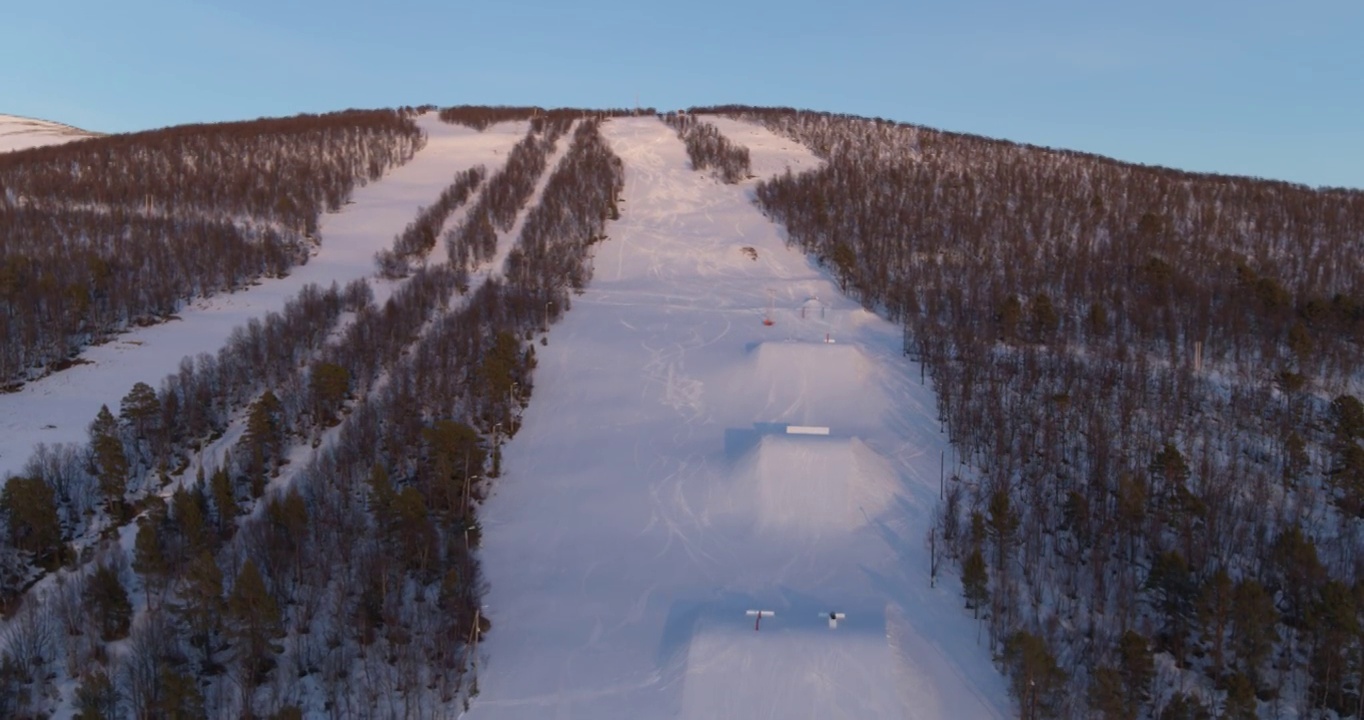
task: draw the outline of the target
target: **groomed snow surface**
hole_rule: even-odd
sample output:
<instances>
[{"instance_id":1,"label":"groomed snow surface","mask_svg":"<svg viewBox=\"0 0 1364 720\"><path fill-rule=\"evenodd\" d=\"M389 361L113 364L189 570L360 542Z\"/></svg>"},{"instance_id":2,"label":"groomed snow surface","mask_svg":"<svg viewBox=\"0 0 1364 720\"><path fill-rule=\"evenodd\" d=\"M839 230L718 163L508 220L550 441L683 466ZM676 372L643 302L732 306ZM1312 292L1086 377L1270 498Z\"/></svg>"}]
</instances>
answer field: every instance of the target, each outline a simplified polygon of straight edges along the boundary
<instances>
[{"instance_id":1,"label":"groomed snow surface","mask_svg":"<svg viewBox=\"0 0 1364 720\"><path fill-rule=\"evenodd\" d=\"M120 401L139 380L157 388L166 375L176 372L182 358L205 352L215 354L226 342L233 330L253 318L280 311L308 283L326 288L334 282L342 286L357 278L370 278L378 304L386 300L393 284L375 278L374 253L392 245L394 236L416 217L419 207L433 204L458 171L482 164L492 172L504 166L507 152L526 134L527 122L501 123L481 133L463 126L444 124L431 112L417 120L429 138L425 147L408 163L389 172L381 181L355 189L351 201L337 213L324 215L320 224L321 246L305 265L296 268L285 278L265 279L245 290L198 300L177 314L180 319L126 333L105 344L88 348L80 355L84 363L24 385L18 393L0 394L0 479L21 472L37 443L87 442L89 425L103 403L117 414ZM442 244L433 251L432 262L445 262L445 250Z\"/></svg>"},{"instance_id":2,"label":"groomed snow surface","mask_svg":"<svg viewBox=\"0 0 1364 720\"><path fill-rule=\"evenodd\" d=\"M596 251L594 281L538 351L536 389L519 434L504 449L504 471L482 513L490 630L481 648L472 718L1001 718L1013 715L1005 685L962 602L959 581L946 577L930 590L925 538L937 498L943 440L932 394L900 352L900 331L841 296L823 271L783 244L781 232L751 204L753 181L729 187L691 169L680 140L656 118L612 119L603 130L627 168L622 216ZM719 119L723 133L750 149L756 175L809 169L819 162L801 147L755 126ZM756 629L750 610L772 611ZM828 627L829 612L845 613L837 628Z\"/></svg>"},{"instance_id":3,"label":"groomed snow surface","mask_svg":"<svg viewBox=\"0 0 1364 720\"><path fill-rule=\"evenodd\" d=\"M0 153L48 145L59 144L89 137L94 137L96 134L58 123L4 114L0 114Z\"/></svg>"}]
</instances>

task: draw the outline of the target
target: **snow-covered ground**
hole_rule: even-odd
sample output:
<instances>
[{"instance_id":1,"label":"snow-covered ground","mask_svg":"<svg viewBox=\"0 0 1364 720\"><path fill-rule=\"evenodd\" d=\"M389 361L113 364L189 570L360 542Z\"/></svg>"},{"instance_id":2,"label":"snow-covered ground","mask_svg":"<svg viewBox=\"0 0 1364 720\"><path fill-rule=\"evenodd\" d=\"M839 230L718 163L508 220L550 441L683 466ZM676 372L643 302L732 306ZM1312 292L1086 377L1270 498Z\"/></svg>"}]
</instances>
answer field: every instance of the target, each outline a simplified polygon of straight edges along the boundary
<instances>
[{"instance_id":1,"label":"snow-covered ground","mask_svg":"<svg viewBox=\"0 0 1364 720\"><path fill-rule=\"evenodd\" d=\"M88 137L93 137L97 134L58 123L4 114L0 114L0 153L47 145L59 144Z\"/></svg>"},{"instance_id":2,"label":"snow-covered ground","mask_svg":"<svg viewBox=\"0 0 1364 720\"><path fill-rule=\"evenodd\" d=\"M88 439L87 428L103 403L117 413L120 401L139 380L157 387L165 376L177 370L182 357L218 352L232 332L251 318L278 311L306 285L312 283L325 287L375 275L374 253L392 244L394 236L416 217L418 207L431 204L459 171L482 163L492 172L504 165L507 151L526 133L528 122L503 123L480 133L467 127L441 123L432 112L417 120L428 136L428 143L410 162L353 193L352 201L339 212L323 216L320 226L322 245L306 264L295 268L287 278L266 279L246 290L200 300L178 312L180 319L126 333L103 345L88 348L80 357L87 362L27 384L18 392L0 395L0 478L20 472L38 443L83 442ZM389 282L373 281L377 301L383 303L392 287ZM435 260L444 261L444 246L434 249Z\"/></svg>"},{"instance_id":3,"label":"snow-covered ground","mask_svg":"<svg viewBox=\"0 0 1364 720\"><path fill-rule=\"evenodd\" d=\"M519 435L505 447L505 472L482 512L490 630L481 648L472 718L987 718L1013 715L1007 692L951 577L930 590L924 539L937 498L943 438L931 390L920 385L918 370L900 356L900 330L839 295L826 273L783 245L781 233L751 203L752 182L728 187L690 169L682 144L670 129L653 118L611 120L603 131L627 167L622 214L597 250L594 281L539 350L535 392ZM718 121L726 136L749 147L756 175L805 169L819 162L806 149L755 126ZM829 427L828 435L790 434L789 425ZM756 629L750 610L774 611ZM836 629L828 627L828 612L846 614Z\"/></svg>"}]
</instances>

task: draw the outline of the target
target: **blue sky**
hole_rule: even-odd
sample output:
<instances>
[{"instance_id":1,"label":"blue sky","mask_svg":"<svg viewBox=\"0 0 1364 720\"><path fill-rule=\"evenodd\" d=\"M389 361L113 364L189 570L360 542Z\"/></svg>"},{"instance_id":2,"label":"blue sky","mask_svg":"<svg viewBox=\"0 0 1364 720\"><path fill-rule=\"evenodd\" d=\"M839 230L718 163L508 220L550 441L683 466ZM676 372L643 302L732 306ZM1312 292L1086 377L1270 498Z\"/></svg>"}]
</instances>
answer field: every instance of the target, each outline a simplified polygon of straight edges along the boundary
<instances>
[{"instance_id":1,"label":"blue sky","mask_svg":"<svg viewBox=\"0 0 1364 720\"><path fill-rule=\"evenodd\" d=\"M574 2L422 1L364 2L105 0L13 0L0 15L0 112L52 119L98 131L126 131L181 123L408 104L521 104L618 107L640 104L662 109L720 103L783 105L885 118L1189 169L1269 177L1311 184L1364 188L1364 4L1356 0L1107 2L1103 0L832 2L578 0Z\"/></svg>"}]
</instances>

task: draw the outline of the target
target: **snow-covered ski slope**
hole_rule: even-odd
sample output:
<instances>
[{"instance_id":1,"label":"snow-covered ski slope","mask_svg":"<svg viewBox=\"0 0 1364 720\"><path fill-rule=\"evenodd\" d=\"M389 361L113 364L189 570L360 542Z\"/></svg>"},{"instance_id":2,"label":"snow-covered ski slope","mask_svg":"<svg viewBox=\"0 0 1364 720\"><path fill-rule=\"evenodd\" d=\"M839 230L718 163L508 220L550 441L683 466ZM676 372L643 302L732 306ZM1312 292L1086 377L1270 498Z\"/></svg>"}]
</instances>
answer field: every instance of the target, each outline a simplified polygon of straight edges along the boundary
<instances>
[{"instance_id":1,"label":"snow-covered ski slope","mask_svg":"<svg viewBox=\"0 0 1364 720\"><path fill-rule=\"evenodd\" d=\"M930 590L924 540L938 492L940 454L944 447L931 390L920 385L918 371L900 356L900 331L840 295L825 273L782 243L782 233L750 203L753 181L729 187L691 170L681 141L654 118L612 119L603 130L627 169L621 217L597 251L594 281L539 350L535 392L520 432L505 448L505 473L482 512L490 630L481 648L472 718L993 718L1013 715L1006 688L961 601L960 583L947 578ZM720 120L725 135L749 147L758 176L817 164L807 150L754 126ZM829 427L828 435L788 433L790 425ZM750 610L771 611L757 631ZM828 613L845 613L836 630L829 627Z\"/></svg>"},{"instance_id":2,"label":"snow-covered ski slope","mask_svg":"<svg viewBox=\"0 0 1364 720\"><path fill-rule=\"evenodd\" d=\"M94 133L58 123L4 114L0 114L0 153L48 145L59 144L89 137L95 137Z\"/></svg>"},{"instance_id":3,"label":"snow-covered ski slope","mask_svg":"<svg viewBox=\"0 0 1364 720\"><path fill-rule=\"evenodd\" d=\"M508 152L528 129L528 122L502 123L481 133L463 126L444 124L432 112L417 119L429 139L425 147L408 163L387 173L381 180L356 189L350 202L337 213L324 215L320 224L321 246L311 258L285 278L265 279L243 291L203 299L180 311L178 320L125 333L107 344L87 348L80 357L87 362L24 385L18 393L0 394L0 479L21 472L37 443L86 442L88 426L103 403L117 413L120 401L139 380L156 388L165 376L176 371L182 358L219 351L233 330L254 318L278 311L310 282L325 288L335 282L343 286L356 278L372 278L375 272L374 253L392 245L393 237L415 218L419 207L433 203L457 172L481 163L492 172L503 166ZM386 300L392 284L377 279L372 283L378 303ZM445 261L444 246L434 249L432 261Z\"/></svg>"}]
</instances>

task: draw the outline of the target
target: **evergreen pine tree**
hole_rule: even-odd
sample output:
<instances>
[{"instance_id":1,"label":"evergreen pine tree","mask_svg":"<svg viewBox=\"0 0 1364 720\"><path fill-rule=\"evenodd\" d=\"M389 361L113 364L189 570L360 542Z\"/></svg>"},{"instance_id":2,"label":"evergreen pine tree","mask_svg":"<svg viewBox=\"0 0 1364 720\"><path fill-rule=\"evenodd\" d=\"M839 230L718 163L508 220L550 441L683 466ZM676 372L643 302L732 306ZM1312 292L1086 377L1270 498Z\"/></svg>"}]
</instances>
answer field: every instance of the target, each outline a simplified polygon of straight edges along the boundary
<instances>
[{"instance_id":1,"label":"evergreen pine tree","mask_svg":"<svg viewBox=\"0 0 1364 720\"><path fill-rule=\"evenodd\" d=\"M1259 668L1268 657L1279 639L1277 627L1279 615L1271 596L1259 582L1251 577L1236 584L1232 597L1232 621L1231 646L1237 656L1240 672L1249 678L1256 687L1260 686Z\"/></svg>"},{"instance_id":2,"label":"evergreen pine tree","mask_svg":"<svg viewBox=\"0 0 1364 720\"><path fill-rule=\"evenodd\" d=\"M335 418L350 391L350 376L346 368L333 363L319 362L313 365L309 378L312 409L315 421L321 425L330 426L336 423Z\"/></svg>"},{"instance_id":3,"label":"evergreen pine tree","mask_svg":"<svg viewBox=\"0 0 1364 720\"><path fill-rule=\"evenodd\" d=\"M1050 297L1046 293L1036 295L1032 298L1029 305L1028 314L1034 337L1040 342L1045 343L1051 340L1059 328L1060 318Z\"/></svg>"},{"instance_id":4,"label":"evergreen pine tree","mask_svg":"<svg viewBox=\"0 0 1364 720\"><path fill-rule=\"evenodd\" d=\"M222 573L211 553L205 549L192 559L186 570L183 584L180 590L180 605L175 609L187 627L190 644L202 652L202 669L211 674L217 672L217 665L214 657L219 649L224 606Z\"/></svg>"},{"instance_id":5,"label":"evergreen pine tree","mask_svg":"<svg viewBox=\"0 0 1364 720\"><path fill-rule=\"evenodd\" d=\"M118 430L118 425L108 407L102 406L90 428L91 468L98 482L107 507L117 523L121 522L126 512L124 500L129 465Z\"/></svg>"},{"instance_id":6,"label":"evergreen pine tree","mask_svg":"<svg viewBox=\"0 0 1364 720\"><path fill-rule=\"evenodd\" d=\"M841 292L847 293L849 284L853 280L857 262L856 253L849 244L839 242L835 244L832 251L831 258L838 280Z\"/></svg>"},{"instance_id":7,"label":"evergreen pine tree","mask_svg":"<svg viewBox=\"0 0 1364 720\"><path fill-rule=\"evenodd\" d=\"M122 400L120 407L120 416L131 424L136 438L144 438L159 425L162 409L161 404L154 390L147 384L139 381Z\"/></svg>"},{"instance_id":8,"label":"evergreen pine tree","mask_svg":"<svg viewBox=\"0 0 1364 720\"><path fill-rule=\"evenodd\" d=\"M284 435L280 417L282 406L272 391L266 390L251 406L248 412L246 431L241 441L246 453L246 473L250 484L252 498L258 498L263 494L268 478L276 469L283 447Z\"/></svg>"},{"instance_id":9,"label":"evergreen pine tree","mask_svg":"<svg viewBox=\"0 0 1364 720\"><path fill-rule=\"evenodd\" d=\"M75 694L75 720L116 720L124 716L120 712L122 696L118 688L106 672L101 668L96 668L83 676Z\"/></svg>"},{"instance_id":10,"label":"evergreen pine tree","mask_svg":"<svg viewBox=\"0 0 1364 720\"><path fill-rule=\"evenodd\" d=\"M1022 720L1038 720L1055 715L1067 674L1062 671L1044 639L1026 631L1017 631L1007 638L1004 645L1004 662L1015 697L1019 699Z\"/></svg>"},{"instance_id":11,"label":"evergreen pine tree","mask_svg":"<svg viewBox=\"0 0 1364 720\"><path fill-rule=\"evenodd\" d=\"M215 470L209 483L209 488L215 512L217 535L223 541L229 540L235 529L235 519L238 513L238 508L231 479L225 467Z\"/></svg>"},{"instance_id":12,"label":"evergreen pine tree","mask_svg":"<svg viewBox=\"0 0 1364 720\"><path fill-rule=\"evenodd\" d=\"M962 564L962 574L963 590L967 607L973 609L973 617L979 618L980 609L989 598L987 586L988 580L986 565L979 548L975 547Z\"/></svg>"},{"instance_id":13,"label":"evergreen pine tree","mask_svg":"<svg viewBox=\"0 0 1364 720\"><path fill-rule=\"evenodd\" d=\"M1224 649L1227 630L1232 620L1232 612L1234 584L1224 568L1218 568L1203 585L1197 601L1197 616L1201 626L1203 637L1210 641L1212 645L1211 664L1210 669L1214 677L1220 676L1224 665Z\"/></svg>"},{"instance_id":14,"label":"evergreen pine tree","mask_svg":"<svg viewBox=\"0 0 1364 720\"><path fill-rule=\"evenodd\" d=\"M372 467L368 482L371 492L371 507L381 524L386 523L396 495L388 474L382 464L376 462Z\"/></svg>"},{"instance_id":15,"label":"evergreen pine tree","mask_svg":"<svg viewBox=\"0 0 1364 720\"><path fill-rule=\"evenodd\" d=\"M1105 665L1095 669L1092 674L1088 695L1088 701L1091 709L1097 712L1103 720L1131 720L1126 703L1122 677L1117 669Z\"/></svg>"},{"instance_id":16,"label":"evergreen pine tree","mask_svg":"<svg viewBox=\"0 0 1364 720\"><path fill-rule=\"evenodd\" d=\"M135 538L133 568L142 578L147 591L149 605L154 608L166 586L169 564L165 555L159 528L161 523L154 520L139 522Z\"/></svg>"},{"instance_id":17,"label":"evergreen pine tree","mask_svg":"<svg viewBox=\"0 0 1364 720\"><path fill-rule=\"evenodd\" d=\"M1020 524L1020 518L1013 508L1007 487L999 486L990 494L987 511L987 530L991 539L994 543L996 556L995 570L997 577L1004 572L1006 563L1012 548L1015 534Z\"/></svg>"},{"instance_id":18,"label":"evergreen pine tree","mask_svg":"<svg viewBox=\"0 0 1364 720\"><path fill-rule=\"evenodd\" d=\"M1119 639L1119 671L1123 682L1125 706L1128 718L1137 718L1141 709L1150 697L1150 687L1155 674L1153 656L1146 637L1135 631L1128 629Z\"/></svg>"},{"instance_id":19,"label":"evergreen pine tree","mask_svg":"<svg viewBox=\"0 0 1364 720\"><path fill-rule=\"evenodd\" d=\"M237 649L238 658L251 682L258 683L263 679L263 675L273 667L271 640L283 635L281 612L274 598L268 591L261 573L253 560L246 559L235 581L226 606L231 633Z\"/></svg>"},{"instance_id":20,"label":"evergreen pine tree","mask_svg":"<svg viewBox=\"0 0 1364 720\"><path fill-rule=\"evenodd\" d=\"M1249 677L1241 673L1231 673L1223 683L1226 694L1221 717L1227 720L1254 720L1258 717L1256 712L1257 704L1254 685Z\"/></svg>"},{"instance_id":21,"label":"evergreen pine tree","mask_svg":"<svg viewBox=\"0 0 1364 720\"><path fill-rule=\"evenodd\" d=\"M108 565L99 565L89 576L84 592L84 601L86 609L99 631L101 639L107 642L128 637L133 611L128 595L115 569Z\"/></svg>"},{"instance_id":22,"label":"evergreen pine tree","mask_svg":"<svg viewBox=\"0 0 1364 720\"><path fill-rule=\"evenodd\" d=\"M13 547L32 556L35 564L49 568L61 560L62 531L53 489L41 479L16 476L9 479L0 493L0 510L4 510L8 519L9 541Z\"/></svg>"},{"instance_id":23,"label":"evergreen pine tree","mask_svg":"<svg viewBox=\"0 0 1364 720\"><path fill-rule=\"evenodd\" d=\"M164 661L158 671L158 683L161 693L155 703L153 716L161 720L201 720L208 717L197 679L191 674L186 673Z\"/></svg>"}]
</instances>

